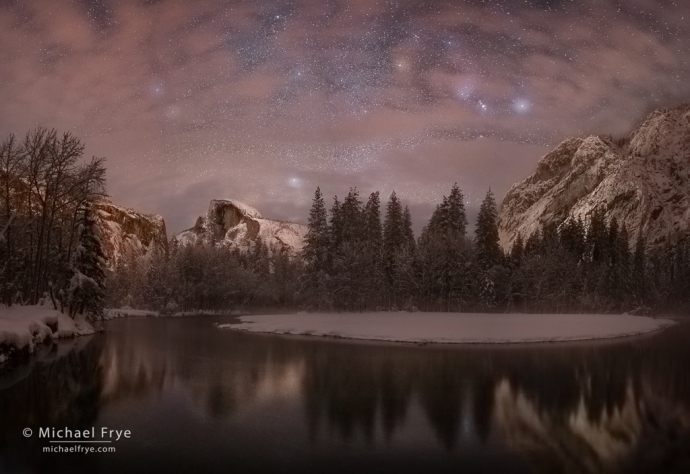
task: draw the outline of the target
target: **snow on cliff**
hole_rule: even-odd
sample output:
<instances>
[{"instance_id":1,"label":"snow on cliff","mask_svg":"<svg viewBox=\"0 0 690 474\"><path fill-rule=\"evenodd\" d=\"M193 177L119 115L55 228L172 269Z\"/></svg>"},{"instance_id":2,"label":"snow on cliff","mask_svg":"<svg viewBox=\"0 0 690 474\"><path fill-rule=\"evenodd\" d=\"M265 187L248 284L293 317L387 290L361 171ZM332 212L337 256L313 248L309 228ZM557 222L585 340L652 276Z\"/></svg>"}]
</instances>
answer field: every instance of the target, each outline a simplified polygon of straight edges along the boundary
<instances>
[{"instance_id":1,"label":"snow on cliff","mask_svg":"<svg viewBox=\"0 0 690 474\"><path fill-rule=\"evenodd\" d=\"M226 245L231 248L238 248L244 250L250 249L259 237L274 253L283 251L293 254L300 251L307 231L307 227L296 223L266 219L257 209L235 200L224 199L222 200L212 200L206 214L199 217L194 227L184 231L174 237L177 242L182 245L194 244L199 241Z\"/></svg>"},{"instance_id":2,"label":"snow on cliff","mask_svg":"<svg viewBox=\"0 0 690 474\"><path fill-rule=\"evenodd\" d=\"M167 237L164 219L159 215L146 215L130 209L118 206L108 201L103 201L96 204L96 211L98 223L102 234L101 238L106 256L108 257L107 264L112 269L124 255L130 255L136 257L142 257L153 249L163 252L167 252Z\"/></svg>"},{"instance_id":3,"label":"snow on cliff","mask_svg":"<svg viewBox=\"0 0 690 474\"><path fill-rule=\"evenodd\" d=\"M585 138L569 138L541 159L534 174L511 188L502 202L499 219L500 241L505 250L509 250L518 234L525 240L545 223L555 221L558 225L567 219L578 218L587 223L595 209L604 208L607 221L615 217L621 225L626 226L634 243L641 234L647 238L648 247L657 247L666 241L673 241L690 229L690 104L673 108L660 109L652 113L627 139L615 140L607 136L592 136Z\"/></svg>"}]
</instances>

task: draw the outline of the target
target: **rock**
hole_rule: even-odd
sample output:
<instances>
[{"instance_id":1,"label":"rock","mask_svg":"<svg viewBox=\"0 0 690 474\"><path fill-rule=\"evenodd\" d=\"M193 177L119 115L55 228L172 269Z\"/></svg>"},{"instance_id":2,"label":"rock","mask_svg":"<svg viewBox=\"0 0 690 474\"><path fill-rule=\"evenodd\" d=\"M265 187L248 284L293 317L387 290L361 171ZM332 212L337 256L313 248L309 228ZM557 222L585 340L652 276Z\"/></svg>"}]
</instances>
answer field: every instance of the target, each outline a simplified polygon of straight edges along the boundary
<instances>
[{"instance_id":1,"label":"rock","mask_svg":"<svg viewBox=\"0 0 690 474\"><path fill-rule=\"evenodd\" d=\"M206 214L199 217L196 222L195 226L176 235L172 238L180 245L192 245L200 242L206 244L223 245L245 251L252 249L259 237L271 252L286 252L293 255L301 250L308 229L304 225L290 222L267 219L255 208L235 200L212 200Z\"/></svg>"},{"instance_id":2,"label":"rock","mask_svg":"<svg viewBox=\"0 0 690 474\"><path fill-rule=\"evenodd\" d=\"M646 237L648 248L653 249L675 241L690 230L690 105L655 110L627 139L614 140L609 136L592 136L585 138L569 138L541 159L534 174L512 187L503 200L499 216L500 243L509 252L518 234L525 240L546 223L561 224L569 219L581 219L586 225L595 209L604 208L607 222L615 217L620 225L626 225L633 246L641 234Z\"/></svg>"},{"instance_id":3,"label":"rock","mask_svg":"<svg viewBox=\"0 0 690 474\"><path fill-rule=\"evenodd\" d=\"M168 247L165 223L161 215L146 215L130 209L118 206L108 201L102 201L95 204L98 222L101 233L101 238L105 253L108 258L107 263L108 268L114 268L124 255L130 255L134 257L141 257L154 250L167 253Z\"/></svg>"}]
</instances>

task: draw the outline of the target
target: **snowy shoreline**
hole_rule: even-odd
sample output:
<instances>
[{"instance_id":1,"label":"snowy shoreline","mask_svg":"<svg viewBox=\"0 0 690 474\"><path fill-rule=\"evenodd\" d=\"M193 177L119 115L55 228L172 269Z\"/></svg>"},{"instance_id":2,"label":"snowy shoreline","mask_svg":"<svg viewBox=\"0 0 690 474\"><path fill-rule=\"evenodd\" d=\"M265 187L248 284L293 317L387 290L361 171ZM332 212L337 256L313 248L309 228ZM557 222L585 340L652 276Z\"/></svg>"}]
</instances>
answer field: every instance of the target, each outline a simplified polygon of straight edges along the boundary
<instances>
[{"instance_id":1,"label":"snowy shoreline","mask_svg":"<svg viewBox=\"0 0 690 474\"><path fill-rule=\"evenodd\" d=\"M41 344L52 339L70 338L85 335L90 335L95 333L94 327L79 314L73 319L49 306L14 306L0 308L0 368L4 362L19 354L33 354Z\"/></svg>"},{"instance_id":2,"label":"snowy shoreline","mask_svg":"<svg viewBox=\"0 0 690 474\"><path fill-rule=\"evenodd\" d=\"M596 314L531 314L509 313L498 314L472 313L383 313L303 313L288 315L245 315L238 318L240 322L217 325L221 329L229 329L260 333L389 342L433 344L512 344L569 342L608 339L643 335L669 327L677 323L668 319L655 319L643 316Z\"/></svg>"},{"instance_id":3,"label":"snowy shoreline","mask_svg":"<svg viewBox=\"0 0 690 474\"><path fill-rule=\"evenodd\" d=\"M229 315L238 316L244 314L237 310L209 311L211 310L195 311L180 311L172 313L167 313L161 314L160 311L136 309L128 307L120 308L105 308L102 321L108 321L123 318L146 318L150 317L157 318L185 317L208 316L222 316Z\"/></svg>"}]
</instances>

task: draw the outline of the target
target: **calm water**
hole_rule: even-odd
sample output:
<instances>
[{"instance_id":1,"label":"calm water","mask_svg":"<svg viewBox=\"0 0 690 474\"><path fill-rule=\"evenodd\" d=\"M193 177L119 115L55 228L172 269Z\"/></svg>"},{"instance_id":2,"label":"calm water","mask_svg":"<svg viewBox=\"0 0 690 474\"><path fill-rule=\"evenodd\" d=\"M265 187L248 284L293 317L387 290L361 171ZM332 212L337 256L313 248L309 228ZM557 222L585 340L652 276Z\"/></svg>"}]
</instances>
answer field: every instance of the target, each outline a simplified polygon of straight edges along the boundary
<instances>
[{"instance_id":1,"label":"calm water","mask_svg":"<svg viewBox=\"0 0 690 474\"><path fill-rule=\"evenodd\" d=\"M551 473L690 472L690 324L679 325L656 335L610 343L494 348L422 347L282 338L215 329L213 322L229 322L227 317L174 319L128 319L107 323L107 333L44 348L41 354L0 377L0 472L92 472L115 473L148 472L451 472ZM132 431L131 439L113 443L117 453L97 454L42 453L49 441L21 435L26 426L80 429L107 427Z\"/></svg>"}]
</instances>

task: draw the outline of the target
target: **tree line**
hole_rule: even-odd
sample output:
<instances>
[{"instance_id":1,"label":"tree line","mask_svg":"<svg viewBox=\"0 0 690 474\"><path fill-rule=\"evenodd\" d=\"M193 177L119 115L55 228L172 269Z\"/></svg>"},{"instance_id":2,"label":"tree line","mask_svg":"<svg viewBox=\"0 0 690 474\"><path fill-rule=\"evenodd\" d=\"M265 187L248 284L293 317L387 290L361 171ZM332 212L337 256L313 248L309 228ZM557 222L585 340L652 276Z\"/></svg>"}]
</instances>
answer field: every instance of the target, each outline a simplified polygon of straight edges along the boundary
<instances>
[{"instance_id":1,"label":"tree line","mask_svg":"<svg viewBox=\"0 0 690 474\"><path fill-rule=\"evenodd\" d=\"M113 269L107 269L94 205L105 196L105 166L102 157L83 161L84 144L73 135L37 127L21 139L12 134L0 143L0 305L33 304L49 300L55 307L73 316L79 312L97 319L105 305L116 307L125 305L167 311L249 309L339 311L414 310L437 311L612 312L663 312L686 311L690 306L690 237L686 236L649 250L643 234L633 237L616 219L606 220L604 208L596 209L586 222L571 219L547 224L524 240L519 235L507 254L499 245L497 203L490 190L481 204L473 235L469 235L464 196L456 183L438 204L418 238L414 235L410 211L393 192L383 206L379 192L370 193L365 203L355 187L341 200L336 196L328 210L319 187L314 193L303 250L297 256L269 249L260 239L250 243L249 251L202 245L181 246L173 239L167 254L155 249L147 256L125 255Z\"/></svg>"},{"instance_id":2,"label":"tree line","mask_svg":"<svg viewBox=\"0 0 690 474\"><path fill-rule=\"evenodd\" d=\"M518 235L510 251L505 253L499 244L497 203L489 189L480 207L472 238L467 233L467 218L462 193L456 183L438 205L417 240L413 237L408 209L403 210L395 192L389 197L382 228L378 217L379 195L374 192L363 206L355 188L341 204L336 197L328 214L321 193L317 187L309 217L309 230L302 255L303 269L300 292L302 306L314 310L384 310L565 312L672 312L686 310L690 305L690 238L669 241L658 250L650 252L643 234L638 235L634 248L630 247L631 237L627 228L613 219L606 221L604 208L596 209L586 224L574 219L547 223L525 240Z\"/></svg>"},{"instance_id":3,"label":"tree line","mask_svg":"<svg viewBox=\"0 0 690 474\"><path fill-rule=\"evenodd\" d=\"M105 173L104 158L94 158L89 161L83 161L84 144L69 132L61 134L54 130L39 127L29 132L21 139L12 134L0 143L0 303L5 305L20 304L36 304L49 298L55 307L74 316L77 312L96 318L102 310L104 294L105 262L93 208L93 203L105 195Z\"/></svg>"},{"instance_id":4,"label":"tree line","mask_svg":"<svg viewBox=\"0 0 690 474\"><path fill-rule=\"evenodd\" d=\"M283 253L271 253L259 238L247 252L216 245L181 245L171 238L168 253L155 249L143 257L136 255L124 255L110 273L107 286L106 306L117 308L125 306L159 311L163 313L210 311L225 311L235 309L293 310L297 308L298 281L301 270L300 260Z\"/></svg>"},{"instance_id":5,"label":"tree line","mask_svg":"<svg viewBox=\"0 0 690 474\"><path fill-rule=\"evenodd\" d=\"M378 192L371 193L365 202L355 187L341 200L335 196L329 209L319 188L315 192L308 220L308 230L302 252L296 256L271 251L259 240L251 244L249 252L218 246L195 245L181 246L171 239L169 256L156 251L143 260L132 257L123 259L110 277L109 304L175 311L251 309L330 311L469 311L572 312L679 311L690 306L686 289L690 283L690 240L686 239L649 253L643 234L631 249L629 231L614 219L607 221L603 209L595 210L587 224L571 219L561 223L549 223L523 241L519 235L507 254L499 244L497 203L491 190L485 195L471 236L467 231L468 223L463 194L456 183L436 208L418 238L413 233L410 211L393 192L383 206Z\"/></svg>"}]
</instances>

